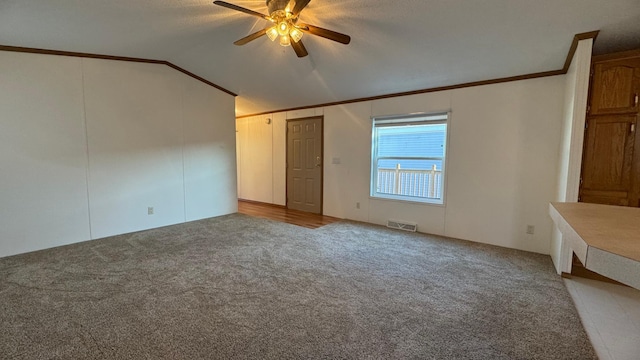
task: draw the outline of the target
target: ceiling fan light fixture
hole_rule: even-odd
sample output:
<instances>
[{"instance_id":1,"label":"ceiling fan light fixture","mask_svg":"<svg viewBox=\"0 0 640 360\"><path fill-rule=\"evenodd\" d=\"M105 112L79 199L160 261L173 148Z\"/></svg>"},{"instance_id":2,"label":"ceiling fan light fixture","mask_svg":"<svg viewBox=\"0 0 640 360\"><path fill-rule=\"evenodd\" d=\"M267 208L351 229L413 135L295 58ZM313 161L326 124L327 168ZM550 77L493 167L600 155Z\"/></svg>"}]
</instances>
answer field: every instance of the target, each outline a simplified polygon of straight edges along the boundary
<instances>
[{"instance_id":1,"label":"ceiling fan light fixture","mask_svg":"<svg viewBox=\"0 0 640 360\"><path fill-rule=\"evenodd\" d=\"M266 4L268 9L268 15L263 14L222 0L215 0L214 4L220 6L247 14L253 16L258 17L271 23L268 27L262 29L234 42L235 45L244 45L266 35L272 42L279 38L279 44L284 47L291 47L299 58L306 57L308 53L301 40L304 34L306 33L344 44L349 44L351 40L350 36L312 25L298 22L301 11L309 4L311 0L266 0Z\"/></svg>"},{"instance_id":2,"label":"ceiling fan light fixture","mask_svg":"<svg viewBox=\"0 0 640 360\"><path fill-rule=\"evenodd\" d=\"M275 40L279 35L278 30L277 32L276 26L272 26L274 27L269 28L266 32L267 37L272 41L276 41Z\"/></svg>"},{"instance_id":3,"label":"ceiling fan light fixture","mask_svg":"<svg viewBox=\"0 0 640 360\"><path fill-rule=\"evenodd\" d=\"M287 35L283 36L280 36L280 45L286 47L291 45L290 37Z\"/></svg>"},{"instance_id":4,"label":"ceiling fan light fixture","mask_svg":"<svg viewBox=\"0 0 640 360\"><path fill-rule=\"evenodd\" d=\"M298 42L302 39L303 35L303 32L297 28L293 26L289 34L289 35L291 39L292 40L297 43Z\"/></svg>"},{"instance_id":5,"label":"ceiling fan light fixture","mask_svg":"<svg viewBox=\"0 0 640 360\"><path fill-rule=\"evenodd\" d=\"M285 36L289 34L290 28L290 27L287 21L286 20L278 23L277 27L277 31L280 36Z\"/></svg>"}]
</instances>

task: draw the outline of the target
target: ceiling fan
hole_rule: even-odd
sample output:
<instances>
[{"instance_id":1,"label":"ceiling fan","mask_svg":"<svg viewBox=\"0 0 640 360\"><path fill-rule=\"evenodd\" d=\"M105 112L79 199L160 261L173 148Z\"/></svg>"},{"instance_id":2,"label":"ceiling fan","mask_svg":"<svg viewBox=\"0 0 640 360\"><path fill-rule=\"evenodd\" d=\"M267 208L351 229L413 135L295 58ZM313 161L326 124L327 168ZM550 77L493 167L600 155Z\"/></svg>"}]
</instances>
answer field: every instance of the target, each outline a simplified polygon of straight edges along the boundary
<instances>
[{"instance_id":1,"label":"ceiling fan","mask_svg":"<svg viewBox=\"0 0 640 360\"><path fill-rule=\"evenodd\" d=\"M308 5L311 0L266 0L266 4L270 15L265 15L255 11L223 1L214 1L214 4L254 16L259 17L272 23L273 25L249 35L233 43L239 47L265 35L273 42L278 38L281 46L291 46L299 58L309 55L301 40L304 33L308 33L344 44L349 44L351 40L350 36L316 26L303 23L298 21L299 16L302 10Z\"/></svg>"}]
</instances>

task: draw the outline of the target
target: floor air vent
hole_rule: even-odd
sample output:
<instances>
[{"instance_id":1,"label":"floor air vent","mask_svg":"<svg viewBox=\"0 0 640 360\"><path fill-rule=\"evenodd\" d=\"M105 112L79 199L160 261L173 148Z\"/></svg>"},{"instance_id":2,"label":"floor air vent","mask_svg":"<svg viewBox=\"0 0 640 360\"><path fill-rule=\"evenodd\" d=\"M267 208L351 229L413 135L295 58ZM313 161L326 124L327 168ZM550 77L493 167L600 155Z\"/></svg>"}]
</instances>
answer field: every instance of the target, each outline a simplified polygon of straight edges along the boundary
<instances>
[{"instance_id":1,"label":"floor air vent","mask_svg":"<svg viewBox=\"0 0 640 360\"><path fill-rule=\"evenodd\" d=\"M411 232L416 232L417 230L417 224L403 221L393 220L388 220L387 225L387 227Z\"/></svg>"}]
</instances>

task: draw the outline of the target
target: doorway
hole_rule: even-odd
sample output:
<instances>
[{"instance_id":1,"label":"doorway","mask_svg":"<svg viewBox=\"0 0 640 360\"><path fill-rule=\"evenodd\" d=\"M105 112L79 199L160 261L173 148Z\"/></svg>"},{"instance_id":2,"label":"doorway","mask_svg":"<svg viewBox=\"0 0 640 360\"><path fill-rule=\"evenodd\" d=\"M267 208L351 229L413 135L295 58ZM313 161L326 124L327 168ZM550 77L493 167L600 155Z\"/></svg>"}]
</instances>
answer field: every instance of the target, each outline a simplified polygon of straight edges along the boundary
<instances>
[{"instance_id":1,"label":"doorway","mask_svg":"<svg viewBox=\"0 0 640 360\"><path fill-rule=\"evenodd\" d=\"M287 208L318 214L322 214L323 168L323 117L314 117L313 118L297 119L287 121L287 167L286 180Z\"/></svg>"}]
</instances>

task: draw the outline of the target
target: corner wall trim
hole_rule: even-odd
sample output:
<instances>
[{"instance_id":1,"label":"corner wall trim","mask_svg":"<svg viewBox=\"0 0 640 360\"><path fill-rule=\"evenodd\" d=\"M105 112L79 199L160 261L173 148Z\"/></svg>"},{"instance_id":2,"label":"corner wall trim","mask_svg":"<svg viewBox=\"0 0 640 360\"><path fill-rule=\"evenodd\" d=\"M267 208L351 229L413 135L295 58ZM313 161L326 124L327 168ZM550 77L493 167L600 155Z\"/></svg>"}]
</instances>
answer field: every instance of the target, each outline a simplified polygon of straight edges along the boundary
<instances>
[{"instance_id":1,"label":"corner wall trim","mask_svg":"<svg viewBox=\"0 0 640 360\"><path fill-rule=\"evenodd\" d=\"M109 60L134 62L155 64L166 65L187 75L195 79L213 87L234 97L238 96L237 94L230 91L207 80L167 61L161 60L148 59L127 57L106 55L85 53L64 51L12 46L0 45L0 51L16 52L37 54L52 55L76 57Z\"/></svg>"},{"instance_id":2,"label":"corner wall trim","mask_svg":"<svg viewBox=\"0 0 640 360\"><path fill-rule=\"evenodd\" d=\"M595 40L600 31L593 31L575 35L563 68L558 70L534 73L516 76L487 80L459 84L447 86L395 93L355 99L305 106L263 112L239 116L235 117L238 119L261 115L283 112L321 107L341 105L359 102L370 101L405 96L457 89L471 87L523 80L553 76L559 75L563 75L567 73L577 49L579 40L591 39Z\"/></svg>"},{"instance_id":3,"label":"corner wall trim","mask_svg":"<svg viewBox=\"0 0 640 360\"><path fill-rule=\"evenodd\" d=\"M591 32L581 33L575 35L573 40L568 54L564 65L562 70L565 75L568 71L578 46L579 41L588 39L592 39L595 41L600 31L593 31Z\"/></svg>"}]
</instances>

